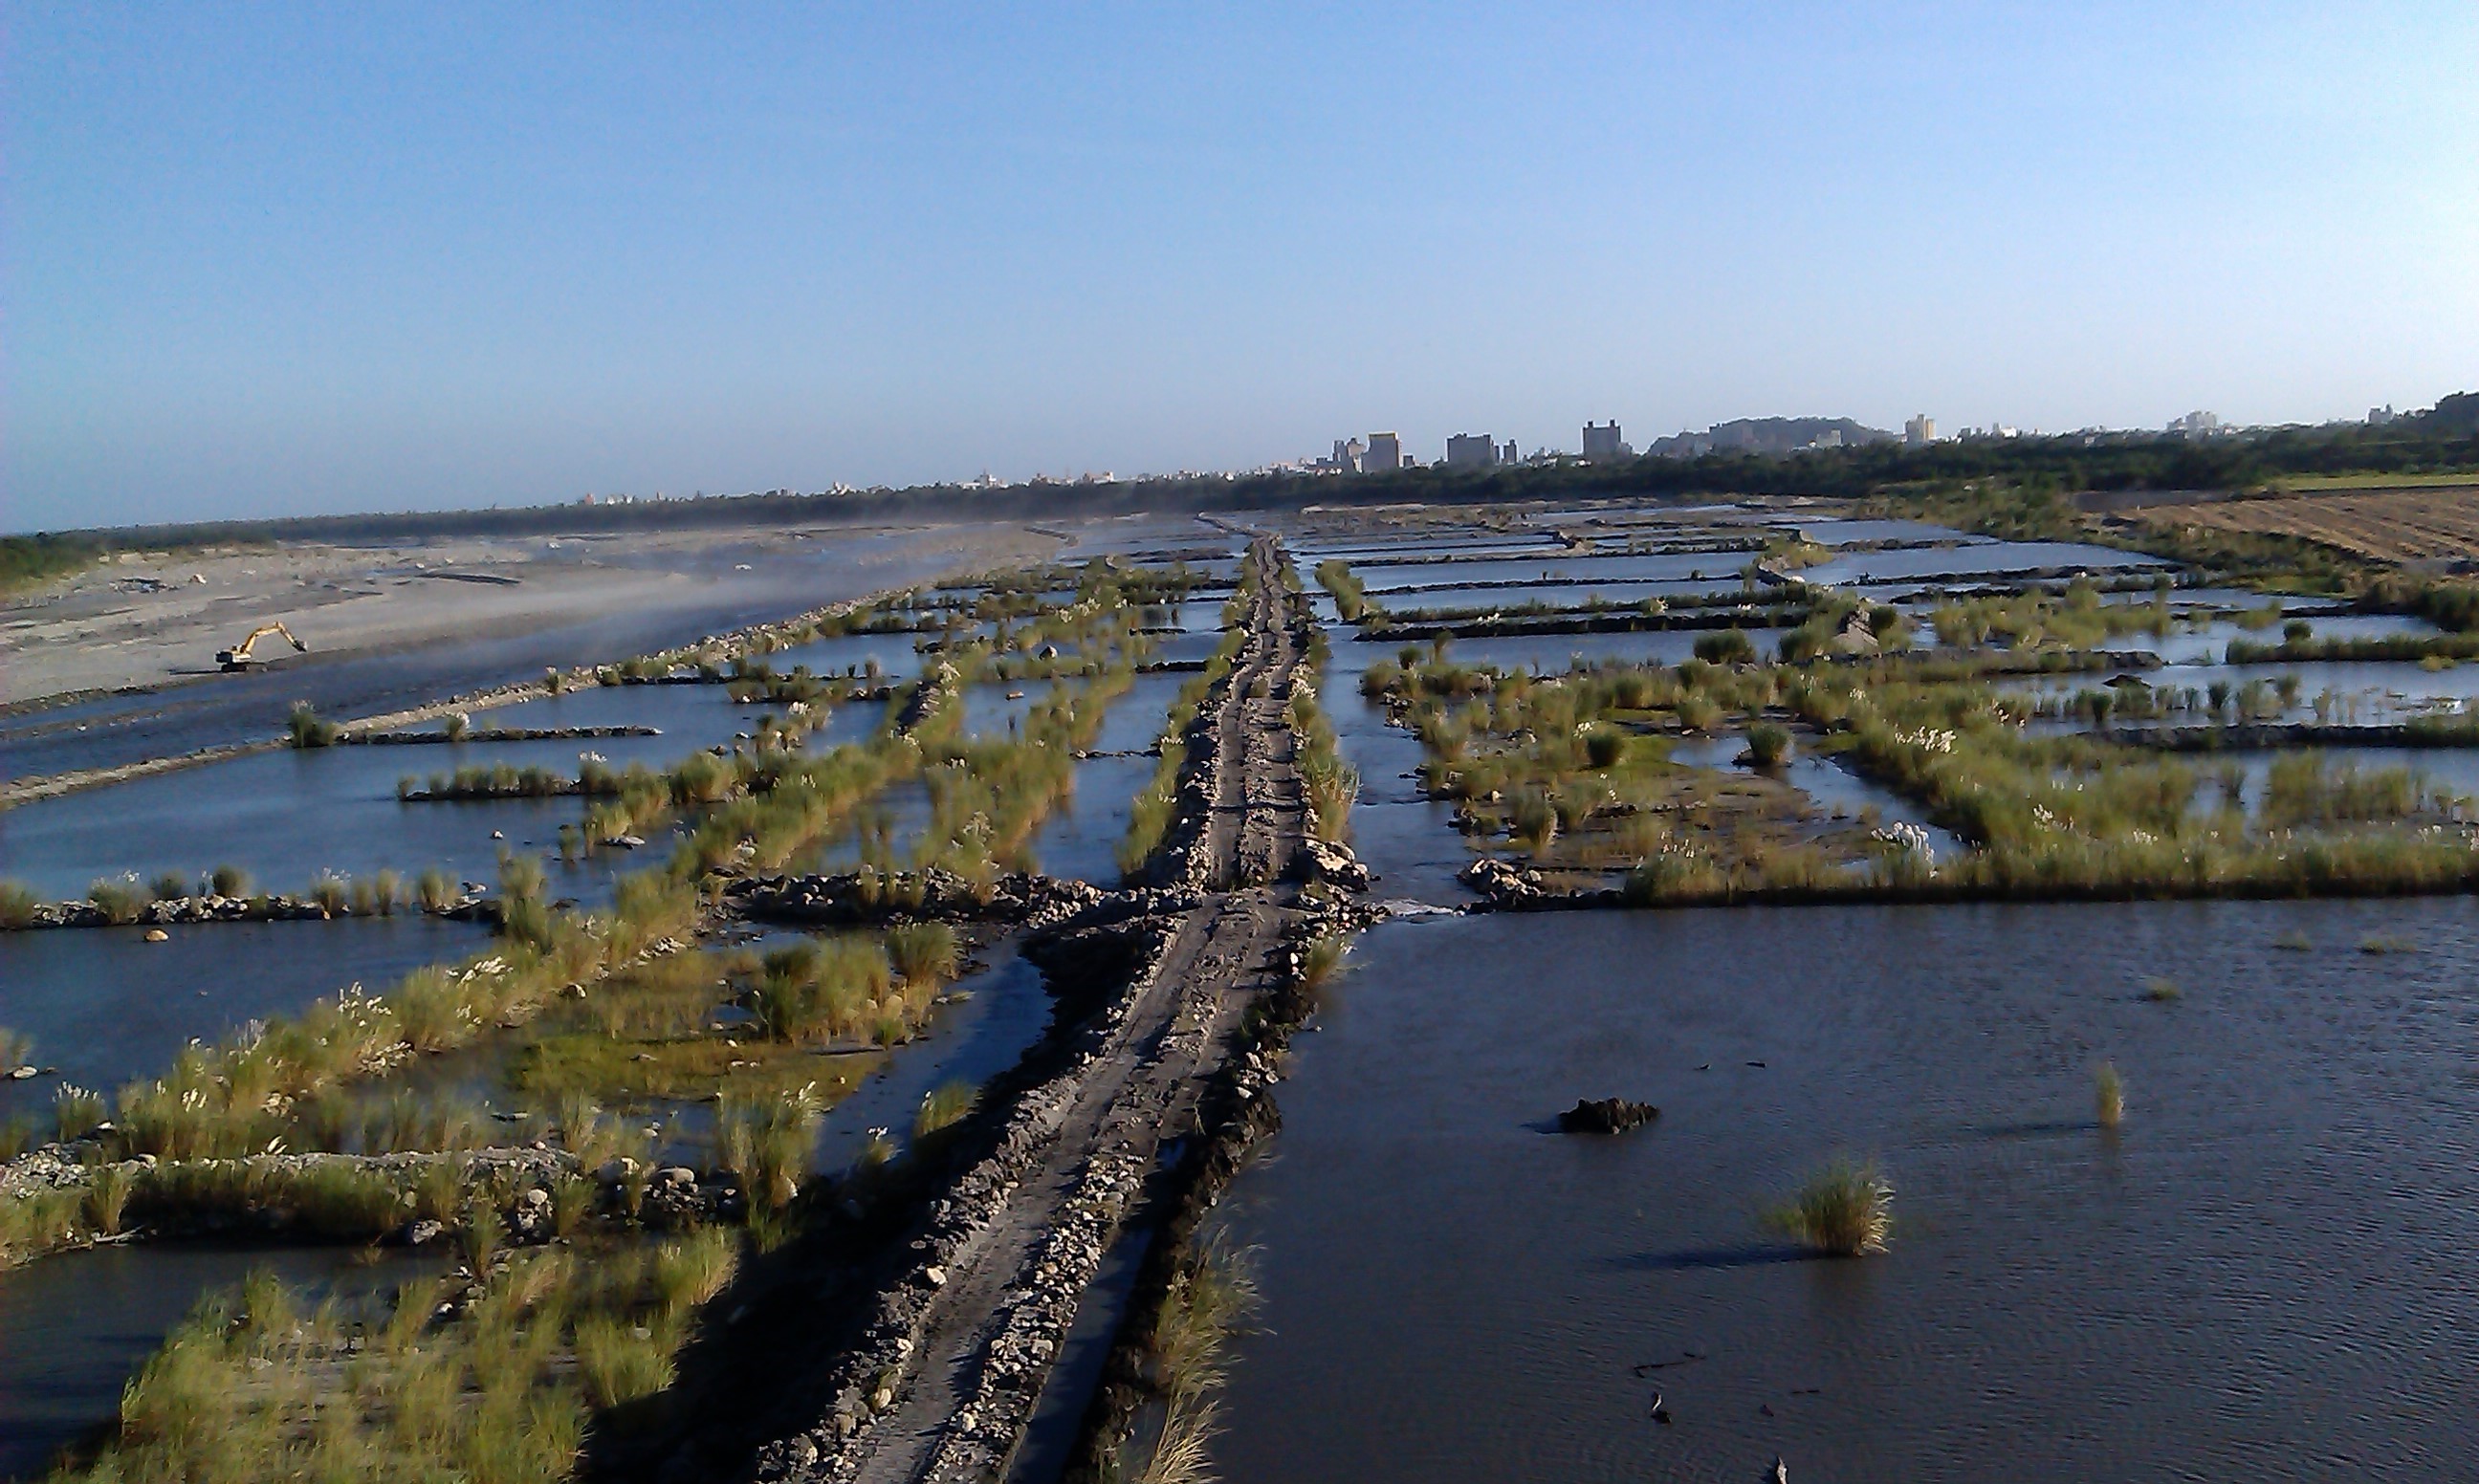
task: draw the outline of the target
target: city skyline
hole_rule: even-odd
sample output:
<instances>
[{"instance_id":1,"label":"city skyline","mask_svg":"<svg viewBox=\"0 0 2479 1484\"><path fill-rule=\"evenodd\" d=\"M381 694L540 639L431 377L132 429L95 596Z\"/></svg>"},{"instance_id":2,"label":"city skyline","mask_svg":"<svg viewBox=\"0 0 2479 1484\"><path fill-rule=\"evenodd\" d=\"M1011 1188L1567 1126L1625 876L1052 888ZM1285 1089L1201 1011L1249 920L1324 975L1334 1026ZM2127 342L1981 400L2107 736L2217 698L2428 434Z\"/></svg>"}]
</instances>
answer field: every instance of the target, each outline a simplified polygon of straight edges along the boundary
<instances>
[{"instance_id":1,"label":"city skyline","mask_svg":"<svg viewBox=\"0 0 2479 1484\"><path fill-rule=\"evenodd\" d=\"M727 28L578 10L309 13L24 11L12 19L9 324L0 521L12 529L347 510L557 501L585 492L895 485L1085 471L1237 470L1315 456L1336 434L1392 427L1424 463L1460 431L1533 448L1572 447L1584 419L1618 418L1636 445L1746 416L1843 418L1892 430L1925 407L1946 427L2158 427L2199 407L2240 424L2312 422L2426 403L2479 381L2479 201L2467 162L2479 156L2479 15L2440 4L2337 17L2309 7L2098 8L2070 16L1953 6L1860 16L1821 10L1754 16L1552 7L1513 16L1261 12L1244 16L750 13ZM1330 229L1309 204L1337 180L1385 183Z\"/></svg>"}]
</instances>

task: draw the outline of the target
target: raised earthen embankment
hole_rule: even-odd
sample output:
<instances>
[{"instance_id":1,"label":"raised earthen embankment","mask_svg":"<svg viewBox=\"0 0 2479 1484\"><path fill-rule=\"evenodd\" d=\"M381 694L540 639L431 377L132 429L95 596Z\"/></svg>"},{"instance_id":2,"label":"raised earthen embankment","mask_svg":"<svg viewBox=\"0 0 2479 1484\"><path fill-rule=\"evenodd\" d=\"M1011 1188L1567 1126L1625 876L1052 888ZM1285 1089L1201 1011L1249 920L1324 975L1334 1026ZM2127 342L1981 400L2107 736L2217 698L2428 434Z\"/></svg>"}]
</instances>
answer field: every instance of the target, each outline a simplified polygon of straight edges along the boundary
<instances>
[{"instance_id":1,"label":"raised earthen embankment","mask_svg":"<svg viewBox=\"0 0 2479 1484\"><path fill-rule=\"evenodd\" d=\"M1300 786L1284 712L1304 646L1304 615L1280 585L1278 553L1260 544L1244 650L1191 729L1176 826L1132 915L1074 932L1114 935L1128 973L1108 995L1069 1065L1018 1096L993 1147L934 1202L907 1246L911 1259L882 1280L860 1342L840 1356L813 1400L815 1421L759 1449L753 1471L760 1480L986 1480L1004 1471L1082 1298L1157 1164L1164 1140L1200 1132L1211 1088L1245 1049L1237 1034L1249 1008L1293 979L1290 946L1300 917L1297 883L1285 880L1305 832ZM1074 942L1061 939L1046 951L1073 956Z\"/></svg>"}]
</instances>

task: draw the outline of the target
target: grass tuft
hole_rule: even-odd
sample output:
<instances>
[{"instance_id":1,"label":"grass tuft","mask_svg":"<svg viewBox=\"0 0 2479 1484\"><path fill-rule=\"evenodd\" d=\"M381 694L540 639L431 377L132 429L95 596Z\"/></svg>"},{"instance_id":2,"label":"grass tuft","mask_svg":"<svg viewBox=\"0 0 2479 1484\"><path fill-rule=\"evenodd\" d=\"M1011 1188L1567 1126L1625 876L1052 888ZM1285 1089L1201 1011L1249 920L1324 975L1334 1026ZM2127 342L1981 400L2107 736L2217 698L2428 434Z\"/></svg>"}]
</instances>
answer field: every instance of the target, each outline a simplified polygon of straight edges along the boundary
<instances>
[{"instance_id":1,"label":"grass tuft","mask_svg":"<svg viewBox=\"0 0 2479 1484\"><path fill-rule=\"evenodd\" d=\"M1872 1165L1837 1161L1810 1177L1785 1204L1768 1215L1768 1224L1790 1235L1816 1251L1829 1255L1853 1257L1884 1252L1890 1235L1893 1188Z\"/></svg>"},{"instance_id":2,"label":"grass tuft","mask_svg":"<svg viewBox=\"0 0 2479 1484\"><path fill-rule=\"evenodd\" d=\"M2120 1125L2124 1112L2124 1090L2122 1079L2112 1062L2102 1062L2094 1074L2096 1114L2101 1127L2114 1129Z\"/></svg>"},{"instance_id":3,"label":"grass tuft","mask_svg":"<svg viewBox=\"0 0 2479 1484\"><path fill-rule=\"evenodd\" d=\"M958 1080L942 1085L926 1095L915 1116L913 1134L916 1142L956 1125L972 1113L978 1101L978 1089L968 1082Z\"/></svg>"},{"instance_id":4,"label":"grass tuft","mask_svg":"<svg viewBox=\"0 0 2479 1484\"><path fill-rule=\"evenodd\" d=\"M1348 951L1348 939L1341 934L1328 934L1310 943L1302 959L1301 982L1313 987L1324 984L1338 972Z\"/></svg>"}]
</instances>

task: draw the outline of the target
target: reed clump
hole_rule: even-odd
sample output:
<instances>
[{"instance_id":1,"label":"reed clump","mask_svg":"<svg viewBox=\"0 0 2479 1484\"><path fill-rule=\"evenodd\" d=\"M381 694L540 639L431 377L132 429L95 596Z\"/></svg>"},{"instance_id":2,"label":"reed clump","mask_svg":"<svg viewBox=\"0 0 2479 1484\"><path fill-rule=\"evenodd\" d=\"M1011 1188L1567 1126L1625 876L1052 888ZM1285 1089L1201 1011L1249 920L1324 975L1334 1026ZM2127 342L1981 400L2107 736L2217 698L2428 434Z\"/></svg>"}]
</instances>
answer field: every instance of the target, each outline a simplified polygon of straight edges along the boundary
<instances>
[{"instance_id":1,"label":"reed clump","mask_svg":"<svg viewBox=\"0 0 2479 1484\"><path fill-rule=\"evenodd\" d=\"M89 1241L86 1191L73 1188L38 1190L21 1196L0 1199L0 1267L14 1266Z\"/></svg>"},{"instance_id":2,"label":"reed clump","mask_svg":"<svg viewBox=\"0 0 2479 1484\"><path fill-rule=\"evenodd\" d=\"M434 913L445 912L456 904L459 895L457 884L442 870L433 867L423 869L416 878L414 897L423 911Z\"/></svg>"},{"instance_id":3,"label":"reed clump","mask_svg":"<svg viewBox=\"0 0 2479 1484\"><path fill-rule=\"evenodd\" d=\"M1790 1235L1815 1251L1833 1256L1854 1257L1885 1252L1891 1232L1894 1187L1871 1165L1838 1160L1809 1177L1786 1202L1768 1215L1768 1224Z\"/></svg>"},{"instance_id":4,"label":"reed clump","mask_svg":"<svg viewBox=\"0 0 2479 1484\"><path fill-rule=\"evenodd\" d=\"M1339 934L1326 934L1313 940L1302 954L1300 975L1302 983L1313 987L1325 984L1339 972L1348 952L1348 937Z\"/></svg>"},{"instance_id":5,"label":"reed clump","mask_svg":"<svg viewBox=\"0 0 2479 1484\"><path fill-rule=\"evenodd\" d=\"M646 1248L578 1252L564 1245L498 1254L468 1279L426 1278L397 1287L392 1302L315 1304L265 1272L208 1299L172 1334L125 1390L115 1430L95 1457L54 1474L61 1483L154 1478L233 1482L275 1478L465 1478L544 1484L572 1476L586 1434L615 1408L649 1403L672 1384L677 1351L695 1331L698 1312L729 1283L738 1250L730 1233L702 1232Z\"/></svg>"},{"instance_id":6,"label":"reed clump","mask_svg":"<svg viewBox=\"0 0 2479 1484\"><path fill-rule=\"evenodd\" d=\"M623 881L609 913L591 917L542 910L534 930L454 967L419 970L406 981L406 1007L355 985L291 1017L254 1024L219 1047L192 1043L164 1077L124 1086L115 1100L116 1138L129 1152L171 1160L235 1157L258 1152L296 1133L297 1119L338 1085L396 1068L409 1057L467 1043L486 1026L512 1026L530 1019L572 985L600 979L662 941L686 936L699 911L696 888L653 872Z\"/></svg>"},{"instance_id":7,"label":"reed clump","mask_svg":"<svg viewBox=\"0 0 2479 1484\"><path fill-rule=\"evenodd\" d=\"M1193 1242L1182 1252L1167 1279L1161 1304L1144 1337L1146 1383L1163 1408L1161 1428L1140 1469L1115 1454L1126 1451L1128 1440L1119 1440L1105 1462L1113 1471L1152 1484L1201 1484L1214 1478L1210 1443L1221 1431L1219 1394L1227 1381L1227 1351L1262 1304L1250 1254L1218 1241Z\"/></svg>"},{"instance_id":8,"label":"reed clump","mask_svg":"<svg viewBox=\"0 0 2479 1484\"><path fill-rule=\"evenodd\" d=\"M894 998L894 970L883 943L858 934L815 939L769 954L748 1006L764 1035L783 1043L859 1038Z\"/></svg>"},{"instance_id":9,"label":"reed clump","mask_svg":"<svg viewBox=\"0 0 2479 1484\"><path fill-rule=\"evenodd\" d=\"M104 1120L106 1106L104 1099L97 1092L64 1082L55 1090L54 1105L55 1126L59 1138L64 1142L84 1138Z\"/></svg>"},{"instance_id":10,"label":"reed clump","mask_svg":"<svg viewBox=\"0 0 2479 1484\"><path fill-rule=\"evenodd\" d=\"M935 920L907 924L889 930L882 936L894 973L907 984L934 989L955 980L961 960L960 943L952 926Z\"/></svg>"},{"instance_id":11,"label":"reed clump","mask_svg":"<svg viewBox=\"0 0 2479 1484\"><path fill-rule=\"evenodd\" d=\"M0 882L0 930L16 930L26 928L34 921L38 901L34 892L22 883L14 882Z\"/></svg>"},{"instance_id":12,"label":"reed clump","mask_svg":"<svg viewBox=\"0 0 2479 1484\"><path fill-rule=\"evenodd\" d=\"M310 704L306 702L296 704L287 718L288 745L297 749L318 749L333 746L343 734L343 729L337 724L319 717Z\"/></svg>"},{"instance_id":13,"label":"reed clump","mask_svg":"<svg viewBox=\"0 0 2479 1484\"><path fill-rule=\"evenodd\" d=\"M1776 724L1768 722L1753 725L1748 732L1748 750L1751 763L1759 769L1778 766L1790 751L1791 739L1788 729Z\"/></svg>"},{"instance_id":14,"label":"reed clump","mask_svg":"<svg viewBox=\"0 0 2479 1484\"><path fill-rule=\"evenodd\" d=\"M1339 559L1320 562L1314 571L1317 582L1334 600L1342 622L1357 625L1371 616L1372 609L1382 618L1383 609L1367 597L1364 584L1351 571L1347 563Z\"/></svg>"},{"instance_id":15,"label":"reed clump","mask_svg":"<svg viewBox=\"0 0 2479 1484\"><path fill-rule=\"evenodd\" d=\"M1358 769L1340 756L1337 736L1320 704L1309 677L1295 677L1288 709L1291 726L1295 759L1313 832L1318 839L1339 844L1348 833L1348 819L1362 781Z\"/></svg>"},{"instance_id":16,"label":"reed clump","mask_svg":"<svg viewBox=\"0 0 2479 1484\"><path fill-rule=\"evenodd\" d=\"M958 1080L946 1083L926 1094L914 1119L913 1136L916 1144L958 1124L974 1111L979 1099L979 1089L970 1083Z\"/></svg>"},{"instance_id":17,"label":"reed clump","mask_svg":"<svg viewBox=\"0 0 2479 1484\"><path fill-rule=\"evenodd\" d=\"M90 885L88 895L89 901L99 909L107 922L116 925L129 925L140 921L149 899L136 882L129 880L99 880Z\"/></svg>"},{"instance_id":18,"label":"reed clump","mask_svg":"<svg viewBox=\"0 0 2479 1484\"><path fill-rule=\"evenodd\" d=\"M780 1212L791 1204L808 1172L809 1157L821 1106L813 1087L774 1095L726 1091L717 1105L714 1139L717 1164L736 1176L751 1208Z\"/></svg>"},{"instance_id":19,"label":"reed clump","mask_svg":"<svg viewBox=\"0 0 2479 1484\"><path fill-rule=\"evenodd\" d=\"M2121 1076L2111 1062L2103 1062L2096 1069L2094 1075L2095 1108L2098 1122L2104 1129L2115 1129L2121 1124L2124 1113L2124 1087Z\"/></svg>"}]
</instances>

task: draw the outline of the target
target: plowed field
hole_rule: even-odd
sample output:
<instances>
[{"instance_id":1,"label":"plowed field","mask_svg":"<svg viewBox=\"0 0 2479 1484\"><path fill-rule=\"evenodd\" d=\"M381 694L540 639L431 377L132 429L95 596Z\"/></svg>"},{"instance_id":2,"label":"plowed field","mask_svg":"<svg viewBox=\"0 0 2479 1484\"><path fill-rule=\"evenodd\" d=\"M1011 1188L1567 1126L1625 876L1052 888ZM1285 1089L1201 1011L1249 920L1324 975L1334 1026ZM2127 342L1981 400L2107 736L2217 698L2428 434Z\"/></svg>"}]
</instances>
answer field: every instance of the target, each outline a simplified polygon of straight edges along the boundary
<instances>
[{"instance_id":1,"label":"plowed field","mask_svg":"<svg viewBox=\"0 0 2479 1484\"><path fill-rule=\"evenodd\" d=\"M2375 560L2399 563L2479 559L2479 482L2467 486L2326 495L2304 495L2147 509L2138 513L2147 523L2166 526L2200 526L2301 537Z\"/></svg>"}]
</instances>

